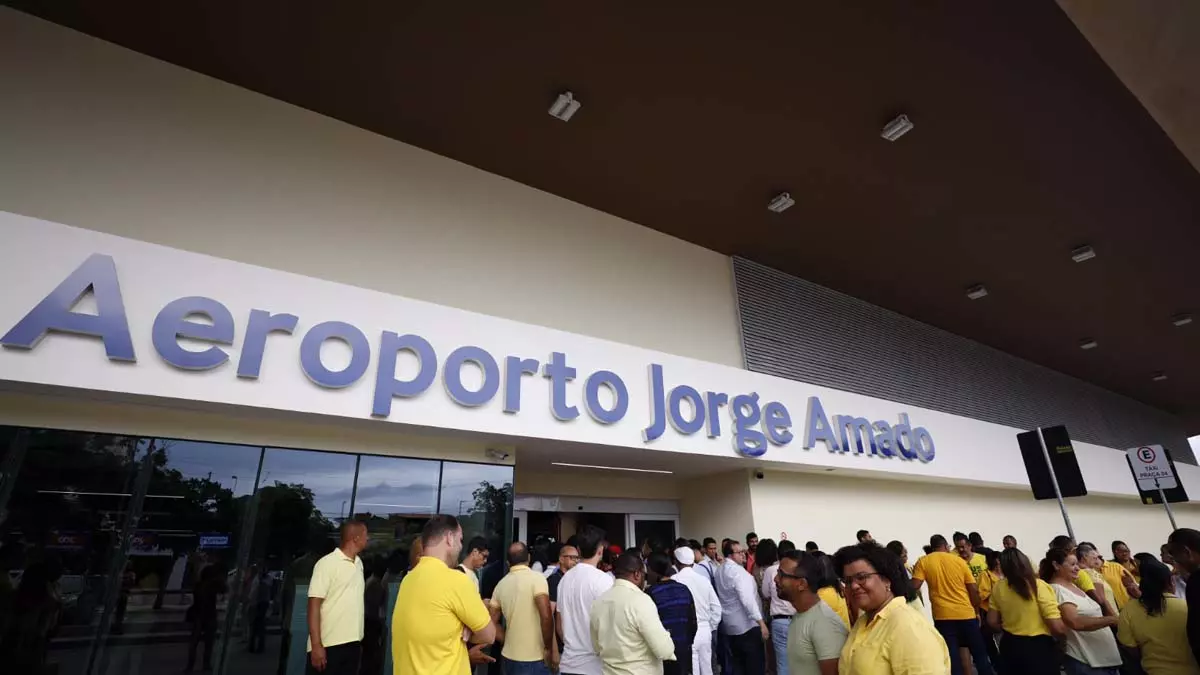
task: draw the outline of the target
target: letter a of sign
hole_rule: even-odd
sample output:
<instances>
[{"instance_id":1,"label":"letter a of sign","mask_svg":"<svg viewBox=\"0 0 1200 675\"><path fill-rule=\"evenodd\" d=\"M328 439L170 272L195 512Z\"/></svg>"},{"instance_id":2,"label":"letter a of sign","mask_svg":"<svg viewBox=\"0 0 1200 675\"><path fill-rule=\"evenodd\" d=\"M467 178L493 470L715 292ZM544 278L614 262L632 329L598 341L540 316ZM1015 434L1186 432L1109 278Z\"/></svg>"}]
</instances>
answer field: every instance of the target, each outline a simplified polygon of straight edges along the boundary
<instances>
[{"instance_id":1,"label":"letter a of sign","mask_svg":"<svg viewBox=\"0 0 1200 675\"><path fill-rule=\"evenodd\" d=\"M102 340L109 360L136 362L113 257L94 253L46 296L0 340L5 347L32 350L46 334L52 331L98 337ZM94 294L98 310L96 315L76 312L71 310L89 290Z\"/></svg>"}]
</instances>

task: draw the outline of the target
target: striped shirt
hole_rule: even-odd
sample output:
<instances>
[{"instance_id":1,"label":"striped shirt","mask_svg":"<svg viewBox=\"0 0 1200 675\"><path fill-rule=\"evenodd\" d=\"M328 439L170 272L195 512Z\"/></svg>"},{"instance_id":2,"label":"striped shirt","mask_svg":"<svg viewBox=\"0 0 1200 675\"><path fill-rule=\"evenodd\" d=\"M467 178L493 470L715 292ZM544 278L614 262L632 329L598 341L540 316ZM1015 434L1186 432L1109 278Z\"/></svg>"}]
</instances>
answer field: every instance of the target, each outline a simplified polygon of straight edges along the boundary
<instances>
[{"instance_id":1,"label":"striped shirt","mask_svg":"<svg viewBox=\"0 0 1200 675\"><path fill-rule=\"evenodd\" d=\"M656 605L661 623L670 634L675 646L675 653L678 663L691 663L691 648L697 632L697 623L695 606L691 591L683 584L673 580L667 580L649 587L648 593Z\"/></svg>"}]
</instances>

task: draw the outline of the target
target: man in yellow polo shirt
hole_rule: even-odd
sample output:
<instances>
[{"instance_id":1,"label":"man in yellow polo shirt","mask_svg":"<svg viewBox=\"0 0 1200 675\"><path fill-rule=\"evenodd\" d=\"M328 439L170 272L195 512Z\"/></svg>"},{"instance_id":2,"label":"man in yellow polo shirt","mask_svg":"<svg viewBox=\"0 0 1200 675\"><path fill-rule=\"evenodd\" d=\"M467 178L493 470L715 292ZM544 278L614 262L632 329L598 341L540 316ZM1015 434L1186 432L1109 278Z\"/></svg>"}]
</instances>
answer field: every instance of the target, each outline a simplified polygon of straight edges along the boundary
<instances>
[{"instance_id":1,"label":"man in yellow polo shirt","mask_svg":"<svg viewBox=\"0 0 1200 675\"><path fill-rule=\"evenodd\" d=\"M503 614L506 627L502 652L504 674L509 675L548 675L554 666L554 630L550 608L548 580L546 576L530 569L531 556L528 547L523 542L515 542L508 548L507 557L509 572L497 585L489 602L494 620L499 613Z\"/></svg>"},{"instance_id":2,"label":"man in yellow polo shirt","mask_svg":"<svg viewBox=\"0 0 1200 675\"><path fill-rule=\"evenodd\" d=\"M963 659L959 655L959 646L966 647L974 661L978 675L994 675L980 629L978 610L980 599L975 579L965 560L956 553L952 553L944 535L933 535L930 540L931 552L918 560L912 572L913 587L919 592L921 585L928 584L934 623L946 642L950 656L952 675L963 675L965 671Z\"/></svg>"},{"instance_id":3,"label":"man in yellow polo shirt","mask_svg":"<svg viewBox=\"0 0 1200 675\"><path fill-rule=\"evenodd\" d=\"M452 516L438 514L425 524L421 537L422 557L401 583L392 619L392 646L394 675L469 675L470 667L467 644L491 644L496 638L496 627L473 582L454 567L462 550L463 534L458 520Z\"/></svg>"},{"instance_id":4,"label":"man in yellow polo shirt","mask_svg":"<svg viewBox=\"0 0 1200 675\"><path fill-rule=\"evenodd\" d=\"M358 675L365 620L365 580L363 564L358 554L367 547L368 537L365 524L355 521L347 521L341 526L339 546L316 562L308 589L307 622L309 631L307 672L325 675Z\"/></svg>"}]
</instances>

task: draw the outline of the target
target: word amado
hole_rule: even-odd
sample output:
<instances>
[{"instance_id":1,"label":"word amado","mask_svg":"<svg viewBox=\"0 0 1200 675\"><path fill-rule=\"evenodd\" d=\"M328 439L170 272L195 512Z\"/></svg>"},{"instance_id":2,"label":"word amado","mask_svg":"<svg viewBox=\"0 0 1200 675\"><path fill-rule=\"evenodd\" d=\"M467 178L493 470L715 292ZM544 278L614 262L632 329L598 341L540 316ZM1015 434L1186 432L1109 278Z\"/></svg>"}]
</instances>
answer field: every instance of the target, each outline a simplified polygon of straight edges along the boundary
<instances>
[{"instance_id":1,"label":"word amado","mask_svg":"<svg viewBox=\"0 0 1200 675\"><path fill-rule=\"evenodd\" d=\"M31 350L51 331L100 338L110 361L137 362L114 261L111 256L92 254L0 339L4 347ZM770 445L787 446L794 438L790 413L782 403L773 401L760 405L758 393L736 395L698 390L683 383L666 390L662 365L650 364L651 421L642 432L644 442L653 442L663 435L668 424L680 435L689 436L704 430L709 439L722 436L720 408L728 406L734 448L744 456L762 456ZM452 350L442 363L442 381L451 400L463 407L484 407L502 391L503 413L515 414L521 411L521 388L525 377L540 375L549 382L551 415L564 423L580 416L579 408L567 402L567 386L578 374L563 352L553 352L547 362L511 355L504 358L503 375L496 357L480 347L468 345ZM228 307L212 298L192 296L169 301L158 313L152 325L152 344L163 361L181 370L200 371L217 368L230 360L224 347L233 345L237 325ZM912 428L905 413L897 425L838 414L828 419L818 397L809 398L803 445L806 450L824 442L830 451L849 451L928 462L936 455L932 436L923 427ZM416 398L427 391L437 377L439 361L433 345L420 335L381 331L371 415L388 418L394 399ZM364 377L371 361L371 344L361 329L344 321L325 321L306 330L299 345L300 368L315 385L330 389L345 388ZM248 317L237 366L237 377L251 381L258 378L270 334L293 335L300 321L297 315L252 309ZM585 377L583 404L592 420L609 426L623 420L629 409L629 390L617 372L598 370ZM328 340L340 340L350 348L350 362L336 371L322 362L322 346ZM396 362L402 351L414 355L419 365L416 374L405 380L396 377ZM97 314L73 312L73 306L90 290L94 294ZM482 382L473 390L464 385L462 371L468 364L482 372ZM182 348L180 338L210 345L198 351ZM607 406L601 399L601 388L609 391Z\"/></svg>"}]
</instances>

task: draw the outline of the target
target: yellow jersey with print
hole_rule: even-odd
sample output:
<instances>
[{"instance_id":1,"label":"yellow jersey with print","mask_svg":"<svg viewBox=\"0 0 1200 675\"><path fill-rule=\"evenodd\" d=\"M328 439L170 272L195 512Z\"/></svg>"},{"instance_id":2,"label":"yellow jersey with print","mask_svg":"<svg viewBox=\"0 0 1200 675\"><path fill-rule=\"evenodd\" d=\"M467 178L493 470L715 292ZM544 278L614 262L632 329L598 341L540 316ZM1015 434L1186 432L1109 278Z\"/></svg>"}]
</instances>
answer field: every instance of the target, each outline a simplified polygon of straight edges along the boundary
<instances>
[{"instance_id":1,"label":"yellow jersey with print","mask_svg":"<svg viewBox=\"0 0 1200 675\"><path fill-rule=\"evenodd\" d=\"M1051 634L1045 623L1047 619L1061 619L1061 613L1054 590L1045 582L1039 579L1035 580L1035 593L1028 599L1021 597L1009 584L1008 579L1000 579L991 592L991 608L1000 614L1004 632L1019 636L1038 636Z\"/></svg>"},{"instance_id":2,"label":"yellow jersey with print","mask_svg":"<svg viewBox=\"0 0 1200 675\"><path fill-rule=\"evenodd\" d=\"M967 620L977 618L977 612L971 601L967 587L976 583L967 563L957 554L935 551L920 558L914 567L913 579L921 580L928 586L933 618L937 620Z\"/></svg>"},{"instance_id":3,"label":"yellow jersey with print","mask_svg":"<svg viewBox=\"0 0 1200 675\"><path fill-rule=\"evenodd\" d=\"M817 592L818 597L822 600L841 618L848 630L850 627L850 622L847 602L843 596L832 586L821 587Z\"/></svg>"},{"instance_id":4,"label":"yellow jersey with print","mask_svg":"<svg viewBox=\"0 0 1200 675\"><path fill-rule=\"evenodd\" d=\"M1171 595L1165 595L1162 613L1150 616L1141 602L1131 602L1120 615L1117 631L1117 638L1123 645L1140 650L1142 667L1148 675L1199 675L1200 669L1189 646L1187 635L1188 606L1185 601Z\"/></svg>"},{"instance_id":5,"label":"yellow jersey with print","mask_svg":"<svg viewBox=\"0 0 1200 675\"><path fill-rule=\"evenodd\" d=\"M490 614L471 580L461 572L448 567L442 560L426 556L406 575L401 583L392 619L392 650L395 675L469 675L470 669L467 647L463 640L463 627L479 632L490 623Z\"/></svg>"},{"instance_id":6,"label":"yellow jersey with print","mask_svg":"<svg viewBox=\"0 0 1200 675\"><path fill-rule=\"evenodd\" d=\"M983 554L975 553L967 563L970 570L978 585L981 575L987 570L986 558Z\"/></svg>"},{"instance_id":7,"label":"yellow jersey with print","mask_svg":"<svg viewBox=\"0 0 1200 675\"><path fill-rule=\"evenodd\" d=\"M1124 582L1124 578L1127 573L1127 569L1119 563L1112 561L1105 561L1100 571L1101 576L1108 582L1112 589L1117 610L1122 610L1129 601L1130 598Z\"/></svg>"},{"instance_id":8,"label":"yellow jersey with print","mask_svg":"<svg viewBox=\"0 0 1200 675\"><path fill-rule=\"evenodd\" d=\"M904 597L894 598L873 617L869 619L866 612L861 612L843 647L838 664L839 675L891 675L899 673L926 674L942 674L951 672L948 649L940 633L920 612L907 605Z\"/></svg>"}]
</instances>

